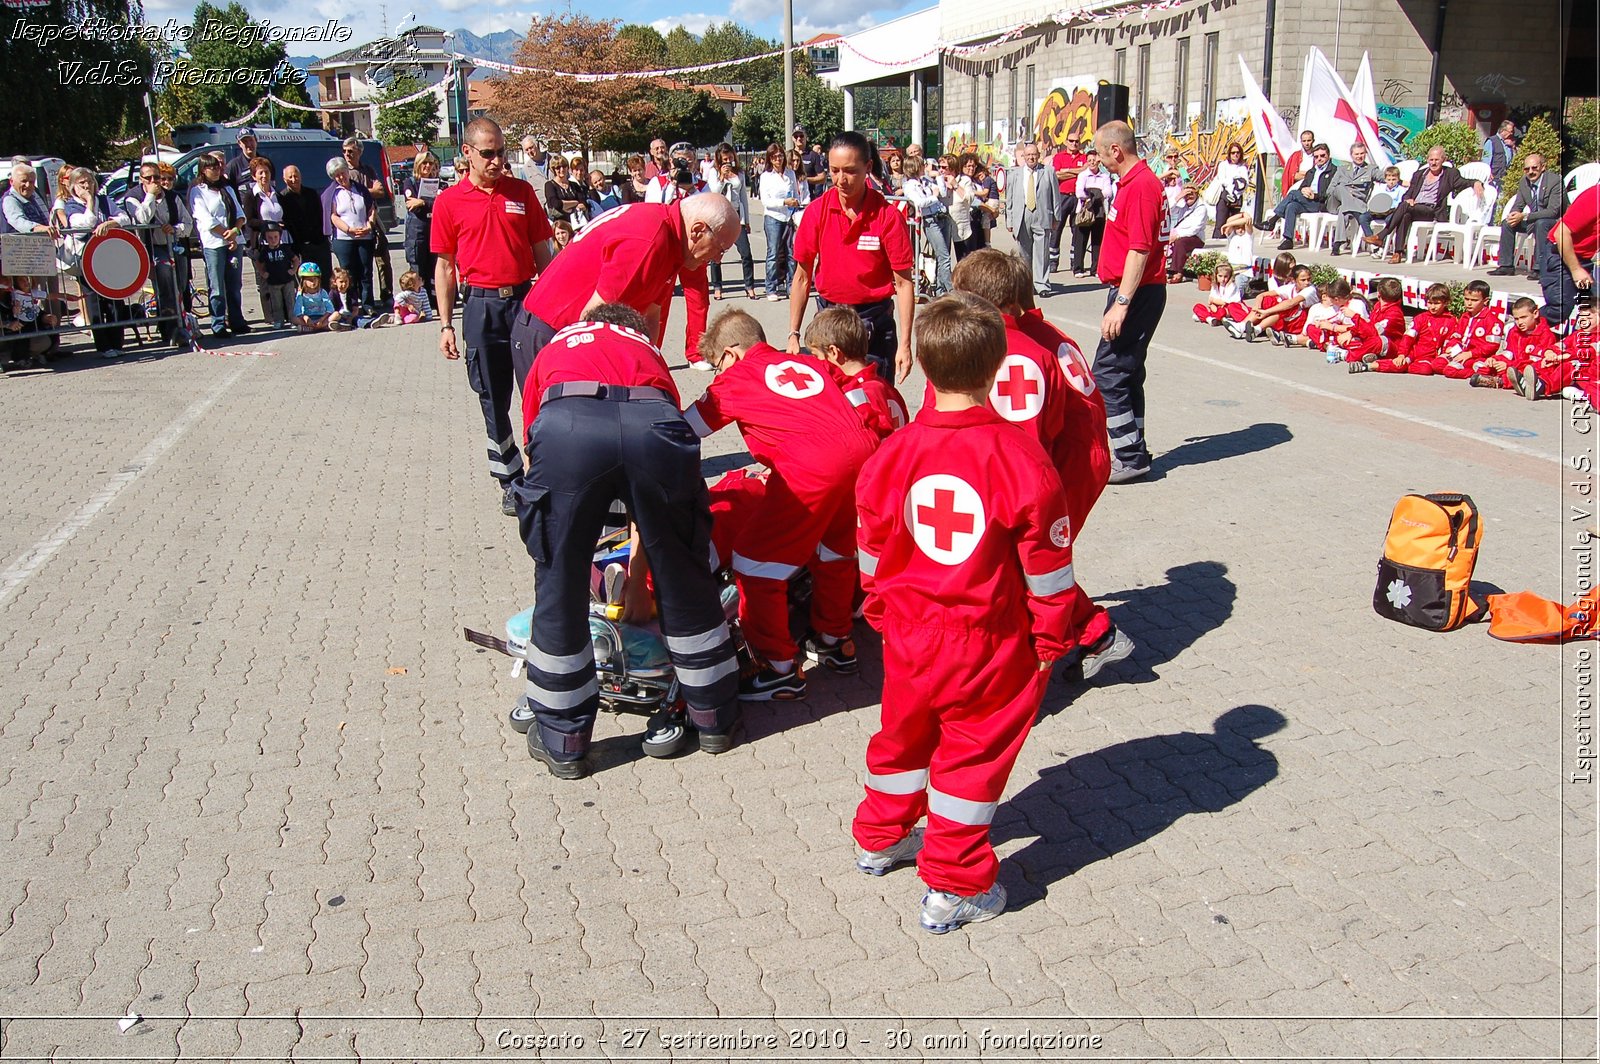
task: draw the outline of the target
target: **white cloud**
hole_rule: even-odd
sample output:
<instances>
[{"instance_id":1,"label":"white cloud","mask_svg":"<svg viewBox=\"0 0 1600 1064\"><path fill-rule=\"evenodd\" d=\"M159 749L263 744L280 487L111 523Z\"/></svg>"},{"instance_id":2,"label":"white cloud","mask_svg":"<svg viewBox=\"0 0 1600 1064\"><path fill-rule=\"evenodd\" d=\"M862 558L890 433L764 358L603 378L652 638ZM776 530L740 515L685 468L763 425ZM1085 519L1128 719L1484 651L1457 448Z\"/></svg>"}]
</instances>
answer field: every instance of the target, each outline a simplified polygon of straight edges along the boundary
<instances>
[{"instance_id":1,"label":"white cloud","mask_svg":"<svg viewBox=\"0 0 1600 1064\"><path fill-rule=\"evenodd\" d=\"M727 20L724 16L702 13L685 13L678 16L654 20L649 25L660 33L665 35L675 28L680 26L691 34L703 34L709 26Z\"/></svg>"},{"instance_id":2,"label":"white cloud","mask_svg":"<svg viewBox=\"0 0 1600 1064\"><path fill-rule=\"evenodd\" d=\"M807 40L820 33L835 33L846 35L870 28L880 24L881 19L871 14L863 14L853 20L842 20L830 23L820 24L812 22L809 17L796 22L794 36L797 42Z\"/></svg>"},{"instance_id":3,"label":"white cloud","mask_svg":"<svg viewBox=\"0 0 1600 1064\"><path fill-rule=\"evenodd\" d=\"M795 33L797 41L819 32L850 32L874 25L913 6L910 0L808 0L796 21ZM772 0L731 0L729 14L737 20L748 22L764 22L774 17ZM927 6L926 0L922 0L916 6ZM807 27L807 33L802 35L801 26Z\"/></svg>"}]
</instances>

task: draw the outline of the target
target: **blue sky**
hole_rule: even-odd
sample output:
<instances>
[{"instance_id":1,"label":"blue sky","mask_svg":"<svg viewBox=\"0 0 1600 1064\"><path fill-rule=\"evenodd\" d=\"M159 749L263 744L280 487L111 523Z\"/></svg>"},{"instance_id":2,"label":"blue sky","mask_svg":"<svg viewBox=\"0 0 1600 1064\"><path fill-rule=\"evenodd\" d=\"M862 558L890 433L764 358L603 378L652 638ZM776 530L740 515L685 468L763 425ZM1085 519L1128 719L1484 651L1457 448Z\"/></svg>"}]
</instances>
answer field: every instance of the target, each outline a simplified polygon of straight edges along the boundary
<instances>
[{"instance_id":1,"label":"blue sky","mask_svg":"<svg viewBox=\"0 0 1600 1064\"><path fill-rule=\"evenodd\" d=\"M294 55L325 55L381 36L384 13L392 29L410 12L420 20L449 29L462 27L481 35L507 29L524 32L532 16L579 9L594 18L616 18L628 22L646 22L665 32L680 24L693 33L702 31L708 24L732 19L767 37L781 39L782 0L662 0L653 4L625 3L612 0L577 5L529 0L391 0L354 3L349 0L246 0L253 17L281 26L318 25L333 17L354 32L350 43L329 45L291 44L287 50ZM795 4L796 40L802 40L824 30L846 33L874 25L910 11L930 6L933 0L802 0ZM193 15L194 0L144 0L147 22L162 22L170 17L186 23Z\"/></svg>"}]
</instances>

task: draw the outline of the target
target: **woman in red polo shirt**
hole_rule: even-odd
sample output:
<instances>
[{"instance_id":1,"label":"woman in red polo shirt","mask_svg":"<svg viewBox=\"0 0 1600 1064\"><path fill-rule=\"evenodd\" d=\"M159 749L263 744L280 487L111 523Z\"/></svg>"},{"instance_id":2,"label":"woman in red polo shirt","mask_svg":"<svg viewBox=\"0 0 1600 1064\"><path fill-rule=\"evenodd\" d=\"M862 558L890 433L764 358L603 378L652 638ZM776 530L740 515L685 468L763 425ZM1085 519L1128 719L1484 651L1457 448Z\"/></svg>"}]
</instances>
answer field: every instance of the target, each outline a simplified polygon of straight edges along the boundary
<instances>
[{"instance_id":1,"label":"woman in red polo shirt","mask_svg":"<svg viewBox=\"0 0 1600 1064\"><path fill-rule=\"evenodd\" d=\"M798 353L806 305L814 283L820 308L841 304L852 308L869 328L869 354L883 379L904 381L912 366L910 339L915 300L912 251L905 218L867 184L872 155L868 140L857 132L838 134L829 145L828 164L833 186L806 208L795 237L790 292L790 331L787 346L790 353Z\"/></svg>"}]
</instances>

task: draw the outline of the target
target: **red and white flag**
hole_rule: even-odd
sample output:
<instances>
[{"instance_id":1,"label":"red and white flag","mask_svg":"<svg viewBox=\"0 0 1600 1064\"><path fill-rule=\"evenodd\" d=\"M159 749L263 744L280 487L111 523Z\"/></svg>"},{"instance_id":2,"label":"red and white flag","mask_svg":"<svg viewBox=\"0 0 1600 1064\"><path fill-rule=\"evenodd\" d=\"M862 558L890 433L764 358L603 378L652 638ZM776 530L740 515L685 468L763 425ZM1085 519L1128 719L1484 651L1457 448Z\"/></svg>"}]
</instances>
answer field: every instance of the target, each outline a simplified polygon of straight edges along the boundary
<instances>
[{"instance_id":1,"label":"red and white flag","mask_svg":"<svg viewBox=\"0 0 1600 1064\"><path fill-rule=\"evenodd\" d=\"M1254 79L1244 59L1241 55L1239 58L1246 98L1258 152L1270 148L1283 164L1287 164L1290 155L1298 152L1298 143L1277 110L1263 94L1258 83Z\"/></svg>"},{"instance_id":2,"label":"red and white flag","mask_svg":"<svg viewBox=\"0 0 1600 1064\"><path fill-rule=\"evenodd\" d=\"M1349 162L1351 146L1359 140L1367 145L1370 161L1376 166L1388 166L1388 156L1383 150L1378 133L1374 103L1370 117L1363 115L1339 74L1319 48L1311 47L1308 54L1302 89L1300 118L1301 128L1313 130L1318 141L1327 143L1335 160Z\"/></svg>"},{"instance_id":3,"label":"red and white flag","mask_svg":"<svg viewBox=\"0 0 1600 1064\"><path fill-rule=\"evenodd\" d=\"M1373 79L1369 55L1364 51L1355 81L1351 88L1350 96L1360 121L1364 140L1369 150L1369 158L1373 165L1382 168L1392 164L1393 160L1388 154L1383 144L1379 126Z\"/></svg>"}]
</instances>

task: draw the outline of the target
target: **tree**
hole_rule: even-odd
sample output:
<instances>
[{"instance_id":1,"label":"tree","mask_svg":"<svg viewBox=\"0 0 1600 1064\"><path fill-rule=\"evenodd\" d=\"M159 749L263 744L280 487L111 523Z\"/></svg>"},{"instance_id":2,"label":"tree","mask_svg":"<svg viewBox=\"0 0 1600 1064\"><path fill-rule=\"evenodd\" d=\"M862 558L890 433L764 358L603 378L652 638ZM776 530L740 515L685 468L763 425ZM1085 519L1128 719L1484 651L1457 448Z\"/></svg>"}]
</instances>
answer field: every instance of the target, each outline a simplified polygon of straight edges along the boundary
<instances>
[{"instance_id":1,"label":"tree","mask_svg":"<svg viewBox=\"0 0 1600 1064\"><path fill-rule=\"evenodd\" d=\"M587 82L538 73L513 74L495 83L492 109L511 133L528 134L578 147L585 155L609 133L648 117L649 106L643 85L637 78ZM533 19L515 59L515 64L550 70L591 73L644 69L634 37L619 37L617 20L596 20L574 13Z\"/></svg>"},{"instance_id":2,"label":"tree","mask_svg":"<svg viewBox=\"0 0 1600 1064\"><path fill-rule=\"evenodd\" d=\"M618 38L632 44L641 63L643 69L661 69L667 66L667 44L661 33L652 26L637 24L622 25L618 31Z\"/></svg>"},{"instance_id":3,"label":"tree","mask_svg":"<svg viewBox=\"0 0 1600 1064\"><path fill-rule=\"evenodd\" d=\"M734 119L732 133L737 144L759 150L772 142L788 147L789 137L784 127L784 87L781 79L757 85L751 93L751 100ZM831 89L817 77L797 71L794 82L795 116L797 123L804 125L812 139L826 141L844 128L844 100L842 92Z\"/></svg>"},{"instance_id":4,"label":"tree","mask_svg":"<svg viewBox=\"0 0 1600 1064\"><path fill-rule=\"evenodd\" d=\"M149 48L134 41L98 38L48 42L28 35L50 27L79 26L93 19L104 19L107 26L120 27L142 23L144 14L134 0L49 0L41 6L0 5L0 116L0 141L12 151L59 156L79 165L109 161L118 151L110 142L149 130L141 97L148 86L154 61Z\"/></svg>"},{"instance_id":5,"label":"tree","mask_svg":"<svg viewBox=\"0 0 1600 1064\"><path fill-rule=\"evenodd\" d=\"M1516 190L1528 155L1536 153L1542 155L1549 169L1559 172L1562 164L1563 148L1562 137L1550 115L1538 115L1529 121L1526 131L1520 140L1516 151L1503 182L1505 187L1501 189L1500 202L1508 202Z\"/></svg>"},{"instance_id":6,"label":"tree","mask_svg":"<svg viewBox=\"0 0 1600 1064\"><path fill-rule=\"evenodd\" d=\"M195 9L193 19L194 33L188 44L188 60L178 60L176 75L168 81L169 86L196 81L186 107L199 106L200 113L189 120L227 122L251 111L267 93L269 81L275 94L291 103L310 104L299 73L288 62L284 44L256 40L260 35L247 31L256 24L239 0L232 0L224 7L217 7L208 0L202 0ZM207 79L213 72L250 71L256 76L246 79ZM264 109L261 124L266 125L266 113ZM177 106L182 96L170 100ZM299 115L283 117L286 122ZM179 120L168 116L176 125Z\"/></svg>"},{"instance_id":7,"label":"tree","mask_svg":"<svg viewBox=\"0 0 1600 1064\"><path fill-rule=\"evenodd\" d=\"M430 143L437 137L440 119L438 96L431 92L407 103L389 103L420 91L425 86L418 78L408 75L395 78L376 100L379 106L376 128L378 139L389 144Z\"/></svg>"}]
</instances>

